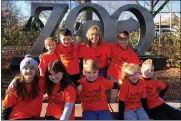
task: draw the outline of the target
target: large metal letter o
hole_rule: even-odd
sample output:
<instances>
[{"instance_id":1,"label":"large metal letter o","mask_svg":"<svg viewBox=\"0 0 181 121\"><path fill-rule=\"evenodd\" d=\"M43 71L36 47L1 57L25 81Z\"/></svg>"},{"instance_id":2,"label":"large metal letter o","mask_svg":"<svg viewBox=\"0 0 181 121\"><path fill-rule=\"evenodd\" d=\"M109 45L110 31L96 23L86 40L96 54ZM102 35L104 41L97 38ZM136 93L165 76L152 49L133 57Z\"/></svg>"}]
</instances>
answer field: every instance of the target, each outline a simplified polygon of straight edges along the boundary
<instances>
[{"instance_id":1,"label":"large metal letter o","mask_svg":"<svg viewBox=\"0 0 181 121\"><path fill-rule=\"evenodd\" d=\"M137 18L139 22L140 26L140 36L139 41L135 48L137 51L137 53L138 55L142 53L147 49L148 49L151 44L154 37L154 25L153 18L147 9L144 8L144 7L133 4L130 4L123 6L116 10L111 16L111 18L115 20L116 21L117 21L120 15L123 11L129 11L133 13Z\"/></svg>"},{"instance_id":2,"label":"large metal letter o","mask_svg":"<svg viewBox=\"0 0 181 121\"><path fill-rule=\"evenodd\" d=\"M109 31L111 26L112 26L112 21L110 20L110 16L108 12L101 6L100 5L89 2L87 3L81 4L70 11L70 12L66 19L65 23L65 27L69 29L73 34L74 32L74 27L73 29L75 22L75 21L77 17L79 14L80 13L85 10L87 9L91 9L92 11L96 13L100 20L103 26L103 30L101 31L105 34L104 35L110 34L108 35L112 35L112 33L116 33L116 29ZM108 38L104 38L105 41L110 42L113 40L109 39L111 37L106 37ZM109 22L111 24L108 24ZM104 25L106 25L107 23L107 26ZM75 39L74 37L73 39Z\"/></svg>"}]
</instances>

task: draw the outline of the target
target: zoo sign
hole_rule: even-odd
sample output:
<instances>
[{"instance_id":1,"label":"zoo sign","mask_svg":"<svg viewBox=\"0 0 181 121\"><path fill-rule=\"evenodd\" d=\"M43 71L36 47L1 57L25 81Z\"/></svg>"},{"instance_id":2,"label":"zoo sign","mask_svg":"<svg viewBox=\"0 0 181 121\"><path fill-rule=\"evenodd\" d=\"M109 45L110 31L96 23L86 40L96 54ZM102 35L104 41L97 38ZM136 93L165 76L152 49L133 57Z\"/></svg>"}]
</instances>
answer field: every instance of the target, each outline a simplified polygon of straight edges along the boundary
<instances>
[{"instance_id":1,"label":"zoo sign","mask_svg":"<svg viewBox=\"0 0 181 121\"><path fill-rule=\"evenodd\" d=\"M104 41L114 43L116 42L116 38L117 32L121 30L125 30L129 32L131 32L140 27L140 37L138 42L135 48L137 51L138 55L142 53L151 45L154 35L154 24L152 15L150 14L148 10L141 6L133 4L128 4L123 6L119 8L111 15L108 13L106 9L99 5L94 3L88 2L86 3L80 4L70 11L65 21L65 27L69 29L73 34L74 32L74 26L76 19L79 14L80 13L85 10L90 10L95 13L96 13L100 21L94 21L94 20L86 22L83 26L84 35L88 28L93 25L97 25L102 29L103 37ZM60 23L64 17L68 10L68 4L50 3L32 3L31 8L31 16L37 17L38 19L41 12L47 10L52 10L50 16L35 43L34 47L32 48L31 55L36 56L40 56L38 55L42 53L44 46L44 39L48 37L54 35ZM134 20L118 21L120 14L125 11L128 11L132 13L137 17L138 23ZM140 25L136 28L135 25ZM75 39L74 35L72 39Z\"/></svg>"}]
</instances>

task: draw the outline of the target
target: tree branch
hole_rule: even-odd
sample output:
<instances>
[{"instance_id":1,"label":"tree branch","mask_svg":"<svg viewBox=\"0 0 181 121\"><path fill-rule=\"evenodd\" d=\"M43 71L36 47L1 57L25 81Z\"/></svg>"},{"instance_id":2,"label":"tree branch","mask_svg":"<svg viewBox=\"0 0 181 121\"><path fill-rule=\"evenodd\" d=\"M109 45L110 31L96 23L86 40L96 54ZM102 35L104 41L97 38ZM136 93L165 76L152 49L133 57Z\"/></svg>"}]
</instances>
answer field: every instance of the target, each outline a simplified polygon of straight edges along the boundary
<instances>
[{"instance_id":1,"label":"tree branch","mask_svg":"<svg viewBox=\"0 0 181 121\"><path fill-rule=\"evenodd\" d=\"M139 0L135 0L135 2L139 5L140 5L138 1ZM128 1L133 1L131 0L130 0Z\"/></svg>"},{"instance_id":2,"label":"tree branch","mask_svg":"<svg viewBox=\"0 0 181 121\"><path fill-rule=\"evenodd\" d=\"M154 8L160 0L158 0L154 3L153 8Z\"/></svg>"},{"instance_id":3,"label":"tree branch","mask_svg":"<svg viewBox=\"0 0 181 121\"><path fill-rule=\"evenodd\" d=\"M154 12L153 17L155 17L164 7L169 1L170 0L165 0L165 2Z\"/></svg>"}]
</instances>

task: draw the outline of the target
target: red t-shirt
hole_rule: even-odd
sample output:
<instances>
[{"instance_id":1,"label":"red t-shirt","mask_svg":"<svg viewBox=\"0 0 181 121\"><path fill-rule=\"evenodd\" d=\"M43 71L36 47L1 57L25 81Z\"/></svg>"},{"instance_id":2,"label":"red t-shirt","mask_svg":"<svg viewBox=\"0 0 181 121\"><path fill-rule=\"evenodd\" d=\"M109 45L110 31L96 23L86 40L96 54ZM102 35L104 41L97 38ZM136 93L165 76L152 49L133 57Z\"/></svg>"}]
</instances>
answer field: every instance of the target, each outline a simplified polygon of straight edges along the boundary
<instances>
[{"instance_id":1,"label":"red t-shirt","mask_svg":"<svg viewBox=\"0 0 181 121\"><path fill-rule=\"evenodd\" d=\"M144 80L139 79L139 82L135 85L134 85L128 80L124 80L120 88L120 91L118 96L119 100L124 101L125 103L125 110L134 110L142 106L141 102L140 101L141 98L146 98L146 92L145 87Z\"/></svg>"},{"instance_id":2,"label":"red t-shirt","mask_svg":"<svg viewBox=\"0 0 181 121\"><path fill-rule=\"evenodd\" d=\"M158 90L156 89L163 89L161 90L165 89L166 85L166 84L158 80L145 80L146 91L147 95L147 104L149 109L151 109L155 107L164 103L163 99L159 97Z\"/></svg>"},{"instance_id":3,"label":"red t-shirt","mask_svg":"<svg viewBox=\"0 0 181 121\"><path fill-rule=\"evenodd\" d=\"M57 54L59 55L61 60L65 67L67 71L70 75L74 75L80 73L79 63L78 56L78 48L80 47L75 47L72 45L68 46L70 47L65 47L61 44L57 44L56 49Z\"/></svg>"},{"instance_id":4,"label":"red t-shirt","mask_svg":"<svg viewBox=\"0 0 181 121\"><path fill-rule=\"evenodd\" d=\"M12 111L9 116L9 120L20 119L35 117L39 118L41 113L43 97L45 85L44 80L40 77L38 81L39 89L39 93L37 97L33 99L27 98L26 98L23 100L19 97L16 95L15 91L11 90L12 89L7 89L5 99L3 101L2 105L5 107L13 107ZM28 94L32 89L32 83L28 83L30 84L26 84L26 89Z\"/></svg>"},{"instance_id":5,"label":"red t-shirt","mask_svg":"<svg viewBox=\"0 0 181 121\"><path fill-rule=\"evenodd\" d=\"M54 84L54 86L52 92L49 96L49 101L46 111L46 116L54 116L55 118L60 119L61 116L64 110L64 107L65 103L72 102L74 102L76 101L76 93L75 89L73 85L68 85L68 87L63 90L65 91L57 92L59 90L60 86L60 84ZM69 118L69 120L74 120L75 108L75 103L74 104L71 114Z\"/></svg>"},{"instance_id":6,"label":"red t-shirt","mask_svg":"<svg viewBox=\"0 0 181 121\"><path fill-rule=\"evenodd\" d=\"M79 94L82 105L83 112L84 111L89 110L93 111L100 110L109 110L108 104L107 102L107 98L105 92L105 90L113 88L114 83L113 82L106 79L102 77L98 77L94 82L88 82L86 78L83 78L79 80L79 82L82 86L82 89L80 93Z\"/></svg>"},{"instance_id":7,"label":"red t-shirt","mask_svg":"<svg viewBox=\"0 0 181 121\"><path fill-rule=\"evenodd\" d=\"M99 69L106 67L108 64L108 58L110 58L111 50L110 46L106 43L102 42L104 43L101 43L98 47L94 48L88 47L85 45L80 46L79 51L79 56L83 58L84 58L85 61L89 59L92 59L97 62Z\"/></svg>"},{"instance_id":8,"label":"red t-shirt","mask_svg":"<svg viewBox=\"0 0 181 121\"><path fill-rule=\"evenodd\" d=\"M40 55L39 58L40 60L39 67L45 75L46 68L47 68L49 63L57 59L58 59L58 55L55 53L54 53L50 55L46 53L44 53Z\"/></svg>"},{"instance_id":9,"label":"red t-shirt","mask_svg":"<svg viewBox=\"0 0 181 121\"><path fill-rule=\"evenodd\" d=\"M111 62L107 71L107 75L113 78L114 79L118 80L119 78L120 73L121 75L120 71L121 73L122 64L125 62L129 63L133 63L139 65L140 63L139 59L136 54L133 50L134 49L129 48L126 50L122 50L118 44L110 44L111 48L112 48L111 55Z\"/></svg>"}]
</instances>

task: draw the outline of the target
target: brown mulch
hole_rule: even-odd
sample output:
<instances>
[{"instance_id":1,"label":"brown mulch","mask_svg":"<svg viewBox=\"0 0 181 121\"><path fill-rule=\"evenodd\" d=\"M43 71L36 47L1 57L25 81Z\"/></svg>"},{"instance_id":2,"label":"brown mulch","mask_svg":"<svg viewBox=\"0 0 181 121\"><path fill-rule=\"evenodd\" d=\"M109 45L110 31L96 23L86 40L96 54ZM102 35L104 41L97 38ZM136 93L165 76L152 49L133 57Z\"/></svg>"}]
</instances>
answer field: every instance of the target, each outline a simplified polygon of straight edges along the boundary
<instances>
[{"instance_id":1,"label":"brown mulch","mask_svg":"<svg viewBox=\"0 0 181 121\"><path fill-rule=\"evenodd\" d=\"M181 89L180 72L180 68L169 68L171 69L161 70L154 72L155 76L154 77L166 83L169 87L169 88L164 97L165 100L176 100L181 99ZM1 84L2 100L4 97L5 89L7 88L10 82L14 77L17 73L18 72L12 72L11 70L7 70L8 69L4 70L1 70Z\"/></svg>"}]
</instances>

